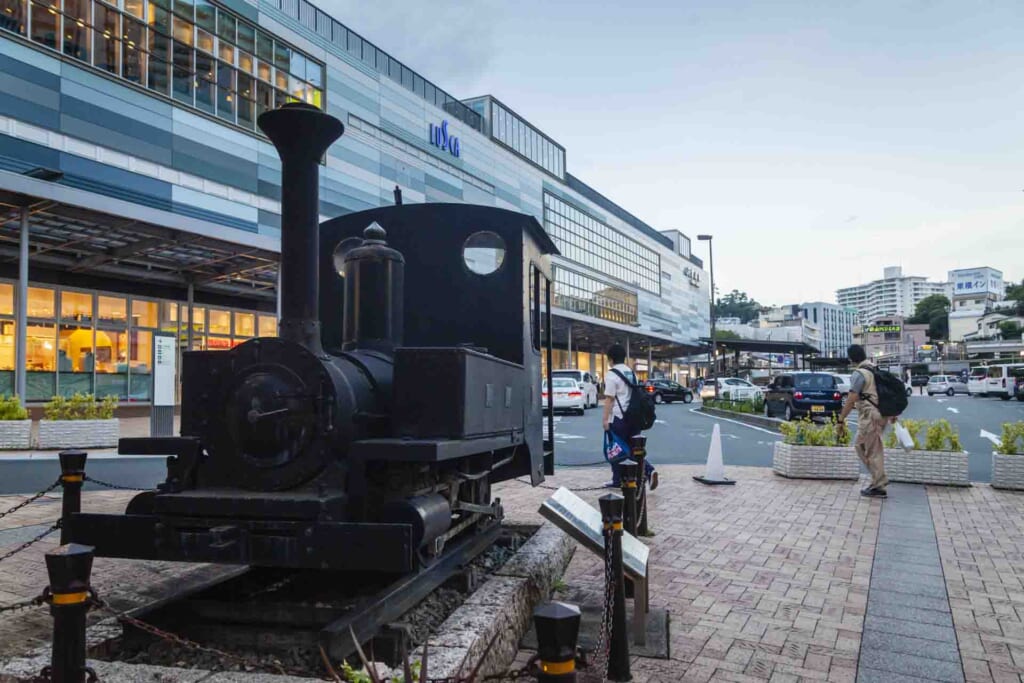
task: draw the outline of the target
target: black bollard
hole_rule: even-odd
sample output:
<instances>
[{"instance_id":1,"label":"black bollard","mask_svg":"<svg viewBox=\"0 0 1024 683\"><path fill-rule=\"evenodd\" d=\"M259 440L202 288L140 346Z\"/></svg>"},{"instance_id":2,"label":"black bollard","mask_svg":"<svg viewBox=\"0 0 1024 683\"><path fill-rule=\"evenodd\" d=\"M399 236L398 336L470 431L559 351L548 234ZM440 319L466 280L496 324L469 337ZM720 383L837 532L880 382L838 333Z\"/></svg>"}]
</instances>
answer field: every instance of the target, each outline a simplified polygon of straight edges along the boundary
<instances>
[{"instance_id":1,"label":"black bollard","mask_svg":"<svg viewBox=\"0 0 1024 683\"><path fill-rule=\"evenodd\" d=\"M612 611L610 629L610 645L608 659L607 678L613 681L631 681L625 595L622 544L623 526L622 522L623 498L616 494L606 494L599 499L603 523L606 552L611 548L611 570L605 581L611 581L613 586Z\"/></svg>"},{"instance_id":2,"label":"black bollard","mask_svg":"<svg viewBox=\"0 0 1024 683\"><path fill-rule=\"evenodd\" d=\"M52 657L48 680L63 683L85 683L88 671L85 666L86 642L85 637L86 617L90 604L90 578L94 547L76 544L67 544L44 554L49 578L49 603L53 620Z\"/></svg>"},{"instance_id":3,"label":"black bollard","mask_svg":"<svg viewBox=\"0 0 1024 683\"><path fill-rule=\"evenodd\" d=\"M61 468L62 500L61 531L60 541L62 545L70 542L71 520L71 515L81 511L81 493L84 481L87 452L80 450L66 450L59 453L59 459Z\"/></svg>"},{"instance_id":4,"label":"black bollard","mask_svg":"<svg viewBox=\"0 0 1024 683\"><path fill-rule=\"evenodd\" d=\"M637 511L637 523L634 535L644 536L649 535L647 515L647 478L645 461L647 456L646 447L646 437L642 435L635 435L631 440L632 459L638 464L637 480L639 484L637 492L637 501L636 505Z\"/></svg>"},{"instance_id":5,"label":"black bollard","mask_svg":"<svg viewBox=\"0 0 1024 683\"><path fill-rule=\"evenodd\" d=\"M549 602L537 608L534 612L533 617L537 636L539 665L536 680L541 683L574 683L577 679L575 667L576 649L581 616L579 608L571 604L559 602Z\"/></svg>"},{"instance_id":6,"label":"black bollard","mask_svg":"<svg viewBox=\"0 0 1024 683\"><path fill-rule=\"evenodd\" d=\"M623 511L623 523L625 532L635 536L637 532L637 473L638 465L633 461L628 459L620 463L620 468L622 488L622 495L624 500ZM632 598L634 586L630 578L625 579L625 598Z\"/></svg>"}]
</instances>

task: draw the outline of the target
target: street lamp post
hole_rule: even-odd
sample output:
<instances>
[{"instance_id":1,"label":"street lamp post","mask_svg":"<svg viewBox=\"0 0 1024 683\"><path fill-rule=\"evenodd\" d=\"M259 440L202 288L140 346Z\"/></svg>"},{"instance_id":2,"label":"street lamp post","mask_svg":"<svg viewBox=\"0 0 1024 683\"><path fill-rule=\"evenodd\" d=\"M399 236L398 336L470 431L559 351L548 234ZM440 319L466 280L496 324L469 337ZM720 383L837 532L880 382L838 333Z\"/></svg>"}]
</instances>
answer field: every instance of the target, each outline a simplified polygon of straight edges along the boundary
<instances>
[{"instance_id":1,"label":"street lamp post","mask_svg":"<svg viewBox=\"0 0 1024 683\"><path fill-rule=\"evenodd\" d=\"M715 291L713 262L712 235L706 234L701 234L697 236L699 241L708 241L709 245L710 296L710 329L711 343L709 353L709 370L714 367L714 384L715 398L718 399L717 367L714 366L717 347L716 332L715 309Z\"/></svg>"}]
</instances>

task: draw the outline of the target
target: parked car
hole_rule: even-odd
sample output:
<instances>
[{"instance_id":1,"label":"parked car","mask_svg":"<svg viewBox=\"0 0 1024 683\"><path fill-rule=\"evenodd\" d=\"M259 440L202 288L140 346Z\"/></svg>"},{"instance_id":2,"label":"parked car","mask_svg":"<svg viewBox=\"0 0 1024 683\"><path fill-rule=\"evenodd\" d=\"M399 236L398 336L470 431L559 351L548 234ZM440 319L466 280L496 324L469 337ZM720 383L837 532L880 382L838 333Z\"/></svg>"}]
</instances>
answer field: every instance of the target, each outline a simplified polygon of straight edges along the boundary
<instances>
[{"instance_id":1,"label":"parked car","mask_svg":"<svg viewBox=\"0 0 1024 683\"><path fill-rule=\"evenodd\" d=\"M1016 399L1019 401L1024 402L1024 377L1019 377L1016 383L1016 389L1015 391L1016 395Z\"/></svg>"},{"instance_id":2,"label":"parked car","mask_svg":"<svg viewBox=\"0 0 1024 683\"><path fill-rule=\"evenodd\" d=\"M832 373L818 372L797 372L778 375L769 387L765 400L764 412L767 417L781 416L788 420L797 419L807 416L828 418L836 415L842 410L843 400L837 379Z\"/></svg>"},{"instance_id":3,"label":"parked car","mask_svg":"<svg viewBox=\"0 0 1024 683\"><path fill-rule=\"evenodd\" d=\"M692 390L674 381L665 379L654 379L643 382L643 387L648 394L652 396L655 403L671 403L674 401L681 401L685 403L689 403L693 401L693 394Z\"/></svg>"},{"instance_id":4,"label":"parked car","mask_svg":"<svg viewBox=\"0 0 1024 683\"><path fill-rule=\"evenodd\" d=\"M584 393L584 408L596 407L598 404L598 390L597 383L591 373L580 370L553 370L551 374L553 378L569 378L576 382L578 387Z\"/></svg>"},{"instance_id":5,"label":"parked car","mask_svg":"<svg viewBox=\"0 0 1024 683\"><path fill-rule=\"evenodd\" d=\"M751 400L762 395L761 389L757 386L746 380L738 378L726 377L715 380L718 386L718 397L722 398L727 392L732 400ZM715 398L715 384L710 381L705 384L701 394L701 398Z\"/></svg>"},{"instance_id":6,"label":"parked car","mask_svg":"<svg viewBox=\"0 0 1024 683\"><path fill-rule=\"evenodd\" d=\"M564 377L553 377L552 384L554 389L553 402L553 408L555 412L564 411L570 411L582 416L585 411L585 401L584 392L572 378ZM542 383L542 409L547 410L548 394L548 387L546 379Z\"/></svg>"},{"instance_id":7,"label":"parked car","mask_svg":"<svg viewBox=\"0 0 1024 683\"><path fill-rule=\"evenodd\" d=\"M936 394L945 394L952 397L956 394L967 394L969 393L967 384L957 375L933 375L926 386L926 390L929 396L933 396Z\"/></svg>"},{"instance_id":8,"label":"parked car","mask_svg":"<svg viewBox=\"0 0 1024 683\"><path fill-rule=\"evenodd\" d=\"M917 375L912 375L911 380L911 386L915 388L920 387L924 387L928 385L930 379L928 375L923 375L919 374Z\"/></svg>"},{"instance_id":9,"label":"parked car","mask_svg":"<svg viewBox=\"0 0 1024 683\"><path fill-rule=\"evenodd\" d=\"M851 375L845 374L832 373L837 380L840 393L845 397L850 392L851 380Z\"/></svg>"},{"instance_id":10,"label":"parked car","mask_svg":"<svg viewBox=\"0 0 1024 683\"><path fill-rule=\"evenodd\" d=\"M979 367L971 370L967 382L969 395L982 397L987 396L987 389L988 367Z\"/></svg>"},{"instance_id":11,"label":"parked car","mask_svg":"<svg viewBox=\"0 0 1024 683\"><path fill-rule=\"evenodd\" d=\"M986 383L986 393L990 396L996 396L1005 401L1015 396L1018 379L1024 380L1023 378L1017 376L1016 371L1024 369L1024 364L989 365Z\"/></svg>"}]
</instances>

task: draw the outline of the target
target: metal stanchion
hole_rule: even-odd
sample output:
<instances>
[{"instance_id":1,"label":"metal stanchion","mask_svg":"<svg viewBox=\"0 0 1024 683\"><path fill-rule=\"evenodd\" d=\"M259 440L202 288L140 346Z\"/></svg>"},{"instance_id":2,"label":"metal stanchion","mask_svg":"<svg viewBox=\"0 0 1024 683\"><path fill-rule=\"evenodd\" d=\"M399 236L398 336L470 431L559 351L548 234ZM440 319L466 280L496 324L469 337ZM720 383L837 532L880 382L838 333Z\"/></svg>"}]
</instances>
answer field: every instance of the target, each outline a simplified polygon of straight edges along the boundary
<instances>
[{"instance_id":1,"label":"metal stanchion","mask_svg":"<svg viewBox=\"0 0 1024 683\"><path fill-rule=\"evenodd\" d=\"M67 544L44 554L49 578L49 588L46 596L54 620L51 665L43 669L42 678L58 683L83 683L96 680L95 673L85 666L86 644L86 616L91 604L90 577L94 547L76 544Z\"/></svg>"},{"instance_id":2,"label":"metal stanchion","mask_svg":"<svg viewBox=\"0 0 1024 683\"><path fill-rule=\"evenodd\" d=\"M71 515L81 511L81 493L84 481L87 452L80 450L66 450L59 453L61 472L60 480L63 488L62 500L61 531L60 541L62 545L70 542L70 526Z\"/></svg>"},{"instance_id":3,"label":"metal stanchion","mask_svg":"<svg viewBox=\"0 0 1024 683\"><path fill-rule=\"evenodd\" d=\"M631 438L632 460L638 464L637 479L639 483L637 493L637 523L634 535L647 536L649 533L647 515L647 478L645 461L647 456L646 447L647 436L638 435Z\"/></svg>"},{"instance_id":4,"label":"metal stanchion","mask_svg":"<svg viewBox=\"0 0 1024 683\"><path fill-rule=\"evenodd\" d=\"M533 615L538 645L538 657L537 682L542 683L575 683L577 679L575 665L577 640L581 618L580 609L574 605L560 602L550 602L537 608Z\"/></svg>"},{"instance_id":5,"label":"metal stanchion","mask_svg":"<svg viewBox=\"0 0 1024 683\"><path fill-rule=\"evenodd\" d=\"M635 536L637 532L637 476L638 466L636 462L627 459L620 464L622 495L624 500L623 511L623 523L625 531ZM632 598L634 591L633 582L627 578L625 582L625 598Z\"/></svg>"},{"instance_id":6,"label":"metal stanchion","mask_svg":"<svg viewBox=\"0 0 1024 683\"><path fill-rule=\"evenodd\" d=\"M631 679L625 596L622 544L623 526L622 522L623 498L616 494L607 494L600 497L599 502L602 516L606 549L610 544L611 556L611 572L605 579L613 585L610 643L608 659L607 677L614 681L630 681Z\"/></svg>"}]
</instances>

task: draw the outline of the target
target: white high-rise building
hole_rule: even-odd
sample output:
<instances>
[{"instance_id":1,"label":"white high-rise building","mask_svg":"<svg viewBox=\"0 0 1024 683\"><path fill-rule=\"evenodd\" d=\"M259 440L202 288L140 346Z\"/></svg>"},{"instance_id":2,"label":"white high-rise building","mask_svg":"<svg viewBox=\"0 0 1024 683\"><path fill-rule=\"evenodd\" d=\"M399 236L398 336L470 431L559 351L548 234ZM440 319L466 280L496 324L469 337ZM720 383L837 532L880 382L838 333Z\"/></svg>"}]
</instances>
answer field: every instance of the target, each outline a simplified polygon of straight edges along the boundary
<instances>
[{"instance_id":1,"label":"white high-rise building","mask_svg":"<svg viewBox=\"0 0 1024 683\"><path fill-rule=\"evenodd\" d=\"M857 322L857 312L853 309L821 301L801 303L798 307L803 317L811 323L819 327L821 331L819 348L821 356L830 357L845 357L848 348L853 342L853 327Z\"/></svg>"},{"instance_id":2,"label":"white high-rise building","mask_svg":"<svg viewBox=\"0 0 1024 683\"><path fill-rule=\"evenodd\" d=\"M883 278L864 284L837 290L837 302L840 307L855 309L859 324L866 324L880 318L895 316L909 317L913 315L918 302L928 296L935 294L950 296L949 284L930 282L923 276L903 276L901 267L893 266L884 268Z\"/></svg>"}]
</instances>

